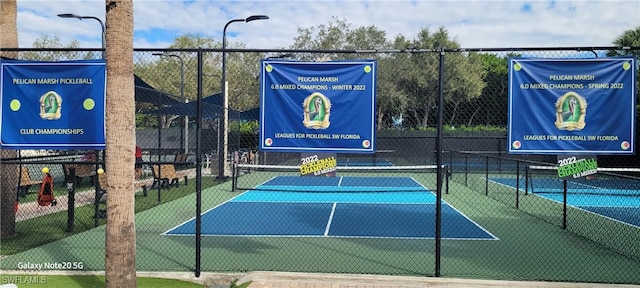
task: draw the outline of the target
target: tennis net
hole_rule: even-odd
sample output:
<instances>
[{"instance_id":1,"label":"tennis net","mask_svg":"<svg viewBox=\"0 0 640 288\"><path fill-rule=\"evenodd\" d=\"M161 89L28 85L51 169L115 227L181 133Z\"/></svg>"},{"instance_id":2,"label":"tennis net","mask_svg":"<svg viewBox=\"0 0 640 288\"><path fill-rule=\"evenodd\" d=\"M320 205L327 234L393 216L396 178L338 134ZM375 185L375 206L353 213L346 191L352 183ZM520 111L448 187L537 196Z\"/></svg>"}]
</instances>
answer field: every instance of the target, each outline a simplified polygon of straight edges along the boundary
<instances>
[{"instance_id":1,"label":"tennis net","mask_svg":"<svg viewBox=\"0 0 640 288\"><path fill-rule=\"evenodd\" d=\"M397 166L341 166L335 167L335 171L327 176L301 176L300 166L241 164L237 164L234 169L232 182L233 190L257 190L303 192L422 192L429 190L435 193L437 189L437 165ZM442 166L443 184L443 193L447 193L449 170L447 166Z\"/></svg>"},{"instance_id":2,"label":"tennis net","mask_svg":"<svg viewBox=\"0 0 640 288\"><path fill-rule=\"evenodd\" d=\"M584 177L568 179L566 188L567 194L600 195L625 196L640 196L640 169L636 168L609 168L599 167L597 174ZM560 194L564 193L564 181L558 177L557 166L547 166L533 165L527 167L526 173L526 191L534 194L539 193Z\"/></svg>"}]
</instances>

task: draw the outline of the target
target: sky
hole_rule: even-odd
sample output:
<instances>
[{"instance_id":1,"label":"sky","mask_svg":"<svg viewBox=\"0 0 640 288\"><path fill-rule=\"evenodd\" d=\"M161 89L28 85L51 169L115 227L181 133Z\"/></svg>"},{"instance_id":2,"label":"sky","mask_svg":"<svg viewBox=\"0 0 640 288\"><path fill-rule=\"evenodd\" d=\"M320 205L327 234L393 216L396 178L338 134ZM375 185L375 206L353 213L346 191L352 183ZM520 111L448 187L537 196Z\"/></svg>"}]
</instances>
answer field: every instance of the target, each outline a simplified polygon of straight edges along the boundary
<instances>
[{"instance_id":1,"label":"sky","mask_svg":"<svg viewBox=\"0 0 640 288\"><path fill-rule=\"evenodd\" d=\"M223 29L228 20L244 18L253 15L267 15L270 19L243 23L232 23L228 26L226 34L227 43L244 43L246 48L279 49L291 47L299 28L310 28L329 23L333 17L344 20L355 28L373 25L385 32L390 40L399 34L413 40L419 31L426 28L433 32L443 26L462 48L582 47L613 46L613 41L625 31L640 26L640 0L554 0L550 1L534 0L525 1L517 0L506 1L490 0L344 0L340 1L318 0L281 1L263 0L206 1L148 0L134 0L134 48L167 48L178 35L195 34L222 40ZM105 19L105 0L40 1L30 0L17 0L18 10L17 20L20 48L32 47L35 40L44 36L59 37L63 45L77 39L81 48L101 48L101 27L99 22L93 19L64 19L55 15L68 13Z\"/></svg>"}]
</instances>

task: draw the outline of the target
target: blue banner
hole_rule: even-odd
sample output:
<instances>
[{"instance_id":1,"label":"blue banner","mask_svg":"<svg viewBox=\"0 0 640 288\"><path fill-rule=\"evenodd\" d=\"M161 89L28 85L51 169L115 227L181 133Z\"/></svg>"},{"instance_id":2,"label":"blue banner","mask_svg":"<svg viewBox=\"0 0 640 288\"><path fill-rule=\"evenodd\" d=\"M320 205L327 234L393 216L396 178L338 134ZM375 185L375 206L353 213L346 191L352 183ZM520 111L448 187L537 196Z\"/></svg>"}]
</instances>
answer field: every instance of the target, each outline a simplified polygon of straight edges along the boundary
<instances>
[{"instance_id":1,"label":"blue banner","mask_svg":"<svg viewBox=\"0 0 640 288\"><path fill-rule=\"evenodd\" d=\"M1 69L0 74L1 83L0 90L0 145L5 149L105 149L105 97L106 67L103 60L86 61L51 62L5 61L0 62Z\"/></svg>"},{"instance_id":2,"label":"blue banner","mask_svg":"<svg viewBox=\"0 0 640 288\"><path fill-rule=\"evenodd\" d=\"M375 153L375 110L377 62L369 60L357 61L306 62L262 60L261 65L260 123L260 150L267 151L296 152L308 151L342 153Z\"/></svg>"},{"instance_id":3,"label":"blue banner","mask_svg":"<svg viewBox=\"0 0 640 288\"><path fill-rule=\"evenodd\" d=\"M635 59L630 57L619 58L561 59L513 58L509 60L508 152L515 154L551 154L626 155L635 153L636 65Z\"/></svg>"}]
</instances>

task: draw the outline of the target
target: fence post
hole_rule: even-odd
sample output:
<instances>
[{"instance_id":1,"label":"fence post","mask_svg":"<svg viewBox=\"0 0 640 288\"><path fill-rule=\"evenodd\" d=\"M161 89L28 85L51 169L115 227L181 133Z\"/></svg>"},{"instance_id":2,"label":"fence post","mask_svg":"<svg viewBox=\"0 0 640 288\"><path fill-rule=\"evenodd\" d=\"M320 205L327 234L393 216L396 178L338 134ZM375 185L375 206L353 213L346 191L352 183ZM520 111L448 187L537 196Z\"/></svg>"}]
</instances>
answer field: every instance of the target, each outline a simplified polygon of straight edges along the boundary
<instances>
[{"instance_id":1,"label":"fence post","mask_svg":"<svg viewBox=\"0 0 640 288\"><path fill-rule=\"evenodd\" d=\"M68 191L67 225L67 232L73 232L74 230L75 197L75 193L76 171L75 167L70 167L68 175L66 181L66 187Z\"/></svg>"},{"instance_id":2,"label":"fence post","mask_svg":"<svg viewBox=\"0 0 640 288\"><path fill-rule=\"evenodd\" d=\"M435 241L435 277L441 277L441 243L442 231L441 227L442 181L442 141L444 94L444 50L440 50L439 57L439 84L438 91L439 89L438 112L438 125L436 141L437 167L437 182L436 205Z\"/></svg>"},{"instance_id":3,"label":"fence post","mask_svg":"<svg viewBox=\"0 0 640 288\"><path fill-rule=\"evenodd\" d=\"M201 145L202 123L203 114L202 105L203 83L202 81L203 71L203 51L198 48L197 55L197 101L196 124L196 168L197 166L196 175L196 213L195 220L196 224L195 231L195 277L200 277L201 271L201 238L202 230L201 232L202 220L202 186L201 163L201 156L202 152Z\"/></svg>"}]
</instances>

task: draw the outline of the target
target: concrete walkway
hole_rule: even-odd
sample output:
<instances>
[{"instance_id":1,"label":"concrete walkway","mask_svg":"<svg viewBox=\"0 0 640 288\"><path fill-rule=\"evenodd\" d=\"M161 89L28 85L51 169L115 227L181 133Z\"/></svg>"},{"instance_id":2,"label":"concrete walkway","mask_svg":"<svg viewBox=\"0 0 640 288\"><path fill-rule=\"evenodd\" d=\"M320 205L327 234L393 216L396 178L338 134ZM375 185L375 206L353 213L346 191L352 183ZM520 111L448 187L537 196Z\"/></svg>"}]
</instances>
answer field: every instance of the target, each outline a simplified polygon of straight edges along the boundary
<instances>
[{"instance_id":1,"label":"concrete walkway","mask_svg":"<svg viewBox=\"0 0 640 288\"><path fill-rule=\"evenodd\" d=\"M57 202L57 206L39 206L37 201L25 202L20 202L18 211L16 213L16 222L18 222L45 215L62 211L66 211L68 206L68 195L54 196ZM74 201L75 207L79 207L93 203L95 196L95 189L90 189L92 190L76 191Z\"/></svg>"},{"instance_id":2,"label":"concrete walkway","mask_svg":"<svg viewBox=\"0 0 640 288\"><path fill-rule=\"evenodd\" d=\"M16 213L16 222L18 222L29 219L49 214L67 210L68 204L68 195L64 195L56 196L54 195L57 202L57 206L39 206L37 201L25 202L20 202L18 211ZM86 205L93 204L95 197L95 188L87 188L87 189L75 192L74 205L76 207L80 207ZM153 178L152 177L141 180L135 182L136 194L143 190L139 189L143 184L150 188L153 182ZM195 177L195 169L185 170L189 179ZM39 190L39 187L35 188Z\"/></svg>"},{"instance_id":3,"label":"concrete walkway","mask_svg":"<svg viewBox=\"0 0 640 288\"><path fill-rule=\"evenodd\" d=\"M67 210L68 202L68 195L54 196L57 202L57 206L39 206L37 201L25 202L20 202L18 211L16 213L16 222L17 222L49 214ZM78 207L95 203L94 202L95 196L95 189L91 188L87 188L86 190L76 191L74 207ZM135 182L136 192L134 193L139 193L143 190L139 187L144 184L149 189L153 182L153 177L149 177ZM195 167L190 169L180 170L180 172L186 173L189 179L194 179L196 176L196 171ZM210 175L213 171L209 168L204 168L200 171L202 175ZM37 187L32 187L32 192L35 189L36 194L40 186Z\"/></svg>"},{"instance_id":4,"label":"concrete walkway","mask_svg":"<svg viewBox=\"0 0 640 288\"><path fill-rule=\"evenodd\" d=\"M402 276L351 274L281 272L269 272L258 271L245 273L226 273L202 272L200 277L195 277L193 272L137 272L137 277L143 277L173 279L201 284L208 288L228 288L233 283L238 286L249 282L248 288L417 288L421 287L440 288L492 288L496 287L543 288L640 288L640 285L555 282L533 281L520 281L473 279L434 277ZM104 271L18 271L2 271L4 275L98 275L104 276Z\"/></svg>"},{"instance_id":5,"label":"concrete walkway","mask_svg":"<svg viewBox=\"0 0 640 288\"><path fill-rule=\"evenodd\" d=\"M513 281L482 280L451 278L420 277L400 276L372 275L345 274L310 273L276 272L254 272L248 274L237 281L237 284L251 282L248 288L265 288L286 287L309 288L397 288L432 287L473 287L478 288L501 287L546 288L595 288L614 287L618 288L627 287L633 287L638 288L638 285L623 285L555 282Z\"/></svg>"}]
</instances>

